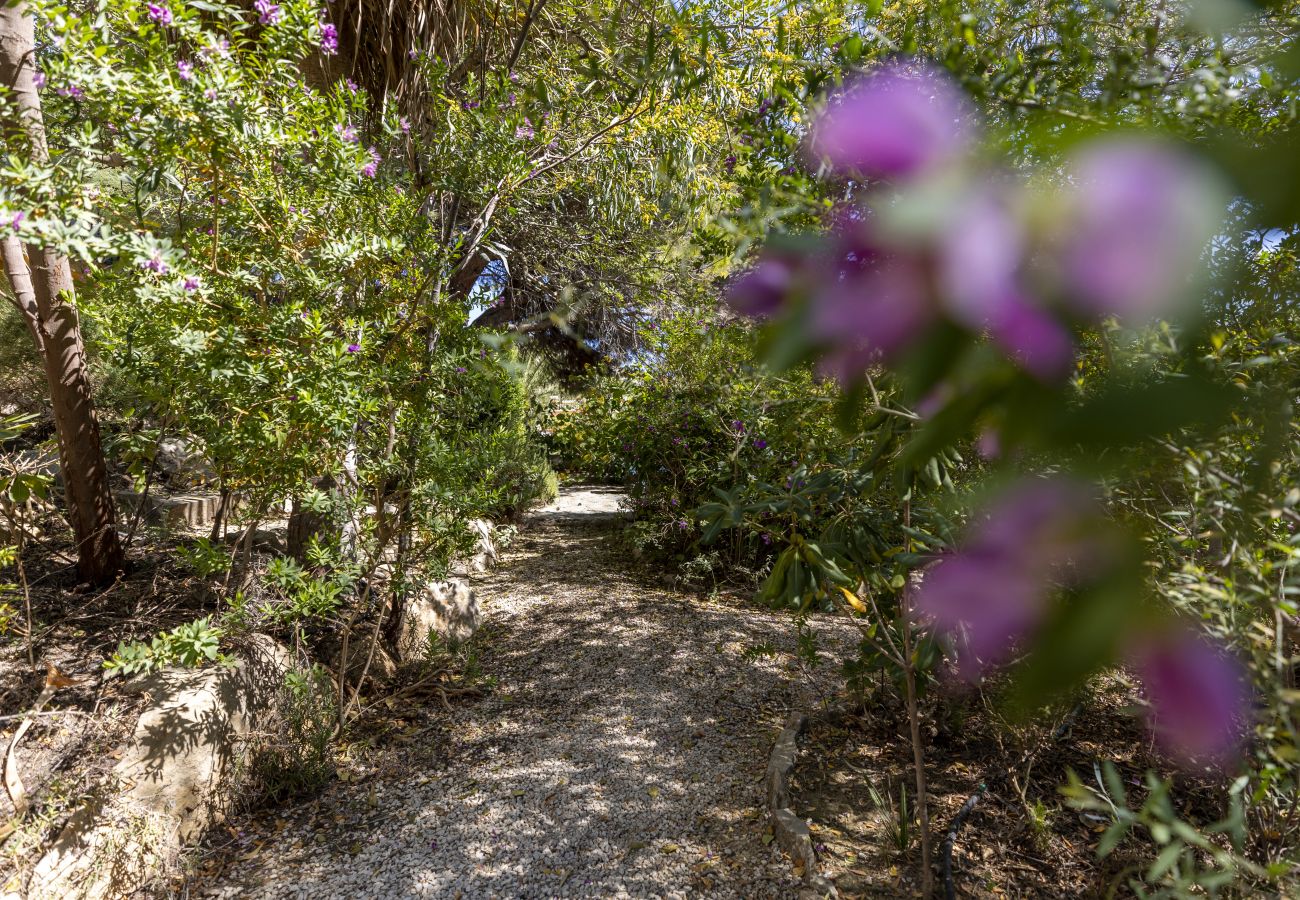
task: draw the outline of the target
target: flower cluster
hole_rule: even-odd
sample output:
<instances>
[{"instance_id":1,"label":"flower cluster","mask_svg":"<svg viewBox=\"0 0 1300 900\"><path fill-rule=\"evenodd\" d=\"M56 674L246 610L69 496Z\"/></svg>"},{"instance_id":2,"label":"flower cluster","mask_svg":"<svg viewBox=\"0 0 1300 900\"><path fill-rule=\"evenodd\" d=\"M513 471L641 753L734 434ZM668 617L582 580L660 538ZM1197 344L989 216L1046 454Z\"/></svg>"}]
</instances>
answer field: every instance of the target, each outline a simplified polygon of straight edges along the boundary
<instances>
[{"instance_id":1,"label":"flower cluster","mask_svg":"<svg viewBox=\"0 0 1300 900\"><path fill-rule=\"evenodd\" d=\"M171 25L173 21L173 13L167 5L163 4L148 3L147 8L148 16L150 20L158 24L165 26Z\"/></svg>"},{"instance_id":2,"label":"flower cluster","mask_svg":"<svg viewBox=\"0 0 1300 900\"><path fill-rule=\"evenodd\" d=\"M942 320L988 338L1025 371L1045 382L1057 382L1071 371L1075 352L1072 325L1111 316L1135 321L1172 312L1214 229L1221 195L1213 178L1180 151L1143 137L1104 138L1081 145L1068 161L1066 187L1051 194L977 167L974 114L960 90L946 76L924 67L896 63L854 82L833 98L812 126L808 150L832 175L845 179L864 202L838 210L828 237L813 252L771 252L732 286L731 301L738 312L767 317L792 308L807 339L824 351L824 369L845 381L855 380L873 362L899 358ZM1047 209L1048 228L1037 227Z\"/></svg>"},{"instance_id":3,"label":"flower cluster","mask_svg":"<svg viewBox=\"0 0 1300 900\"><path fill-rule=\"evenodd\" d=\"M274 3L269 0L255 0L253 7L258 15L260 24L268 26L275 24L281 16L281 9L279 5Z\"/></svg>"},{"instance_id":4,"label":"flower cluster","mask_svg":"<svg viewBox=\"0 0 1300 900\"><path fill-rule=\"evenodd\" d=\"M339 41L337 28L334 24L326 22L321 25L320 50L327 55L333 55L337 54L339 46Z\"/></svg>"},{"instance_id":5,"label":"flower cluster","mask_svg":"<svg viewBox=\"0 0 1300 900\"><path fill-rule=\"evenodd\" d=\"M911 597L914 610L936 630L952 638L959 676L972 681L988 668L1007 661L1022 642L1031 637L1047 618L1053 591L1066 585L1079 585L1103 575L1112 561L1099 503L1082 484L1059 478L1028 480L1012 488L984 511L972 527L962 548L945 556L926 573ZM1227 653L1181 624L1145 630L1130 642L1128 658L1145 687L1153 729L1168 753L1186 764L1226 764L1240 748L1250 701L1242 666Z\"/></svg>"}]
</instances>

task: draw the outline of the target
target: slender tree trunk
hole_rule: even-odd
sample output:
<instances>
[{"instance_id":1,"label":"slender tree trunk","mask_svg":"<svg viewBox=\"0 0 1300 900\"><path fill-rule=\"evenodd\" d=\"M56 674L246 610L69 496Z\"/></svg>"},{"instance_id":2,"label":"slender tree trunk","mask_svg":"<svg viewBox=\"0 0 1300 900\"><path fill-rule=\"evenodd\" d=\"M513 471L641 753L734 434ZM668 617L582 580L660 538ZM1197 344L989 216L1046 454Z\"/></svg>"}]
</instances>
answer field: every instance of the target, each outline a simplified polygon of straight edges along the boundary
<instances>
[{"instance_id":1,"label":"slender tree trunk","mask_svg":"<svg viewBox=\"0 0 1300 900\"><path fill-rule=\"evenodd\" d=\"M5 238L3 260L9 282L43 360L60 449L60 459L70 522L77 542L79 576L96 585L111 582L123 568L123 555L92 396L89 373L80 330L68 258L52 249L29 246L25 259L16 237ZM26 5L0 5L0 79L13 93L21 121L5 123L5 138L11 149L27 150L37 162L48 158L39 98L34 81L34 24Z\"/></svg>"}]
</instances>

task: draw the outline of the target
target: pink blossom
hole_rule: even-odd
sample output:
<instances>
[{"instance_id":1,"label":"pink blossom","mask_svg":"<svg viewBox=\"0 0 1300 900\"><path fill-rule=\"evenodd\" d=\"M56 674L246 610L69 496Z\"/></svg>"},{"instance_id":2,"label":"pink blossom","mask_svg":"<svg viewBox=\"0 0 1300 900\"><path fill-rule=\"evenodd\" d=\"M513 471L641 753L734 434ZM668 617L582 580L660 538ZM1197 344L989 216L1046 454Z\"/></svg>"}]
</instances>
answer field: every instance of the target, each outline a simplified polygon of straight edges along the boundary
<instances>
[{"instance_id":1,"label":"pink blossom","mask_svg":"<svg viewBox=\"0 0 1300 900\"><path fill-rule=\"evenodd\" d=\"M1090 493L1083 485L1062 479L1032 479L1003 494L970 529L965 546L941 559L926 575L914 595L915 608L941 632L963 635L957 646L958 669L963 678L973 679L985 668L1005 661L1016 643L1036 628L1046 609L1051 590L1071 566L1096 555L1089 528L1098 513Z\"/></svg>"},{"instance_id":2,"label":"pink blossom","mask_svg":"<svg viewBox=\"0 0 1300 900\"><path fill-rule=\"evenodd\" d=\"M762 260L732 283L727 294L727 302L740 314L756 318L768 317L778 312L787 300L795 285L795 269L793 260L770 256Z\"/></svg>"},{"instance_id":3,"label":"pink blossom","mask_svg":"<svg viewBox=\"0 0 1300 900\"><path fill-rule=\"evenodd\" d=\"M410 123L406 117L401 117L399 120L399 129L405 134L409 134L411 127Z\"/></svg>"},{"instance_id":4,"label":"pink blossom","mask_svg":"<svg viewBox=\"0 0 1300 900\"><path fill-rule=\"evenodd\" d=\"M165 26L172 24L173 20L173 13L167 5L163 4L147 3L148 17L155 23Z\"/></svg>"},{"instance_id":5,"label":"pink blossom","mask_svg":"<svg viewBox=\"0 0 1300 900\"><path fill-rule=\"evenodd\" d=\"M1150 724L1164 749L1184 765L1206 764L1228 766L1238 754L1244 741L1251 700L1245 669L1239 661L1187 626L1179 627L1144 639L1133 651L1133 662L1151 707Z\"/></svg>"},{"instance_id":6,"label":"pink blossom","mask_svg":"<svg viewBox=\"0 0 1300 900\"><path fill-rule=\"evenodd\" d=\"M1182 291L1222 216L1224 206L1216 183L1190 158L1179 151L1145 140L1128 138L1090 143L1074 160L1071 210L1062 255L1063 272L1072 301L1088 315L1116 315L1136 320L1166 313Z\"/></svg>"},{"instance_id":7,"label":"pink blossom","mask_svg":"<svg viewBox=\"0 0 1300 900\"><path fill-rule=\"evenodd\" d=\"M838 173L855 173L878 178L897 178L917 175L966 152L970 143L970 105L962 92L946 74L915 64L892 63L851 83L832 98L824 111L813 124L810 144L815 156L826 158Z\"/></svg>"},{"instance_id":8,"label":"pink blossom","mask_svg":"<svg viewBox=\"0 0 1300 900\"><path fill-rule=\"evenodd\" d=\"M16 211L13 215L9 223L11 229L15 231L19 230L22 223L26 216L25 211Z\"/></svg>"}]
</instances>

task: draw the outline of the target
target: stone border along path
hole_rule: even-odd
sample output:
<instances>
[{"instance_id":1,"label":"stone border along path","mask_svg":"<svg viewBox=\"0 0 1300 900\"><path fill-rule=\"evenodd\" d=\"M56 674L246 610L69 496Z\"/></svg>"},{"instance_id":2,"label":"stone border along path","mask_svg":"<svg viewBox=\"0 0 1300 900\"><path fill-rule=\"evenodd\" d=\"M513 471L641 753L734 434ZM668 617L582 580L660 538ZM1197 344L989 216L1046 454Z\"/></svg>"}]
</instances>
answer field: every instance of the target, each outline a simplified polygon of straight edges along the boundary
<instances>
[{"instance_id":1,"label":"stone border along path","mask_svg":"<svg viewBox=\"0 0 1300 900\"><path fill-rule=\"evenodd\" d=\"M730 597L715 601L649 584L629 570L627 554L611 536L621 524L618 495L607 488L567 489L557 502L534 513L496 572L476 582L488 623L479 635L482 671L498 683L482 700L459 704L423 742L423 762L406 762L358 783L332 785L319 801L281 814L282 821L244 839L254 847L212 881L190 883L190 896L229 897L631 898L798 897L802 883L770 832L764 776L770 750L790 711L808 708L835 683L835 664L824 662L810 682L791 661L797 633L790 618ZM851 631L826 618L812 624L832 660L853 643ZM746 659L746 649L767 643L783 652Z\"/></svg>"}]
</instances>

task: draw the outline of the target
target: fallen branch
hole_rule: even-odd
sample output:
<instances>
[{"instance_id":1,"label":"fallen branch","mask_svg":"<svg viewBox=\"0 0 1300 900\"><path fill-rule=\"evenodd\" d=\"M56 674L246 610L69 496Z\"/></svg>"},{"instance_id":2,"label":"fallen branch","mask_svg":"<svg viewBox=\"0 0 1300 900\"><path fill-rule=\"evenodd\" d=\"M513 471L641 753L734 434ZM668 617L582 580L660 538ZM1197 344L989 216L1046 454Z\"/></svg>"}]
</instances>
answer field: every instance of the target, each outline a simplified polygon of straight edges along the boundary
<instances>
[{"instance_id":1,"label":"fallen branch","mask_svg":"<svg viewBox=\"0 0 1300 900\"><path fill-rule=\"evenodd\" d=\"M30 807L30 801L18 770L16 753L17 747L35 719L60 687L70 686L77 682L61 674L56 667L49 664L43 688L31 710L23 715L23 719L9 743L5 756L3 779L14 810L13 821L0 827L0 845L13 834Z\"/></svg>"}]
</instances>

